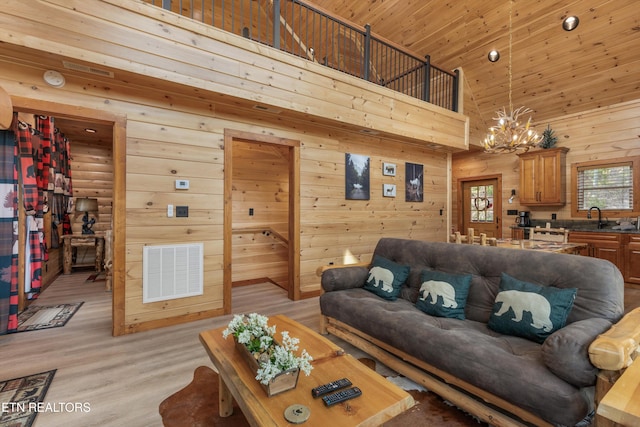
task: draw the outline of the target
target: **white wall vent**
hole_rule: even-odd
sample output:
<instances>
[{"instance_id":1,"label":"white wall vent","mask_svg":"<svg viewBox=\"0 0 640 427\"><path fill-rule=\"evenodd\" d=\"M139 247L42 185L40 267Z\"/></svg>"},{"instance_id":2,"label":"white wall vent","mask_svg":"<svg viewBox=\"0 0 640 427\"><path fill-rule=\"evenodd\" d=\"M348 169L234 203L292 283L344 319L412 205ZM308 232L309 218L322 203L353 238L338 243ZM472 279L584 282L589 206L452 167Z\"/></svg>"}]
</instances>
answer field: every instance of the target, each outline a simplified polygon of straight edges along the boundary
<instances>
[{"instance_id":1,"label":"white wall vent","mask_svg":"<svg viewBox=\"0 0 640 427\"><path fill-rule=\"evenodd\" d=\"M81 64L71 62L67 61L63 61L63 66L68 69L74 70L101 76L105 77L114 78L114 73L110 71L98 68L88 66Z\"/></svg>"},{"instance_id":2,"label":"white wall vent","mask_svg":"<svg viewBox=\"0 0 640 427\"><path fill-rule=\"evenodd\" d=\"M147 303L194 296L203 294L203 243L190 244L164 245L145 246L143 252L143 303Z\"/></svg>"}]
</instances>

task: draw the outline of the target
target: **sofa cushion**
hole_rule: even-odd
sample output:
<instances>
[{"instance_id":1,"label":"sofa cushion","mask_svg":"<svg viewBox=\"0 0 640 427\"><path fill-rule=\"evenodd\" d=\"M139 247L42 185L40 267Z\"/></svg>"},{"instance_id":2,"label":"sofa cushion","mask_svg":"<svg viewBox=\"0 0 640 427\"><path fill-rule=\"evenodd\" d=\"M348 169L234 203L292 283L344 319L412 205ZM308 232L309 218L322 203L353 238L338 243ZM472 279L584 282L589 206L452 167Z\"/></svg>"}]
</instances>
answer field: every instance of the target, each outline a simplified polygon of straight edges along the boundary
<instances>
[{"instance_id":1,"label":"sofa cushion","mask_svg":"<svg viewBox=\"0 0 640 427\"><path fill-rule=\"evenodd\" d=\"M433 316L453 318L465 320L465 305L472 277L471 275L460 275L428 270L423 270L421 277L422 283L419 292L418 300L416 302L416 307L422 311Z\"/></svg>"},{"instance_id":2,"label":"sofa cushion","mask_svg":"<svg viewBox=\"0 0 640 427\"><path fill-rule=\"evenodd\" d=\"M519 280L502 272L499 291L496 297L488 325L494 331L505 334L518 336L529 339L535 342L542 343L551 334L564 326L576 296L577 288L561 289L542 286Z\"/></svg>"},{"instance_id":3,"label":"sofa cushion","mask_svg":"<svg viewBox=\"0 0 640 427\"><path fill-rule=\"evenodd\" d=\"M365 283L363 288L385 299L392 301L396 300L400 292L401 287L409 275L410 267L406 265L399 264L380 256L375 256Z\"/></svg>"}]
</instances>

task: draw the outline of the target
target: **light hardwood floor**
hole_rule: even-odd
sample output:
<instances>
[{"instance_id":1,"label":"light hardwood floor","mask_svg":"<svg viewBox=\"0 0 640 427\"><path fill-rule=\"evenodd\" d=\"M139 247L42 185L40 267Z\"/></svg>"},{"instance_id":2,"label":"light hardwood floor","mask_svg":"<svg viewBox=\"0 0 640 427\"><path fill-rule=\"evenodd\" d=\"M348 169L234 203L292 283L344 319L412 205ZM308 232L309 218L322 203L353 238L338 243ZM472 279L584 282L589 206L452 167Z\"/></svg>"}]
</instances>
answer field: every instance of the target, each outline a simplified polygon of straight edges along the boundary
<instances>
[{"instance_id":1,"label":"light hardwood floor","mask_svg":"<svg viewBox=\"0 0 640 427\"><path fill-rule=\"evenodd\" d=\"M148 427L162 425L157 407L163 400L189 383L196 367L212 365L197 337L201 331L226 325L232 316L227 316L114 338L111 334L111 293L104 292L104 282L84 283L90 272L83 271L60 277L34 303L44 305L84 301L84 305L64 327L0 336L0 378L5 379L56 369L57 373L46 397L46 403L89 403L90 412L57 412L39 413L34 427L64 426L68 427L109 426ZM233 297L233 313L257 312L266 315L284 314L318 331L320 319L318 297L295 302L288 300L285 291L271 283L234 288ZM640 305L640 289L627 289L625 293L627 310ZM363 354L336 338L330 338L357 357Z\"/></svg>"},{"instance_id":2,"label":"light hardwood floor","mask_svg":"<svg viewBox=\"0 0 640 427\"><path fill-rule=\"evenodd\" d=\"M201 331L226 325L232 316L227 316L114 338L111 334L111 293L104 292L104 282L84 283L90 272L80 271L67 276L60 276L40 297L34 304L46 305L84 301L84 304L64 327L0 336L0 378L7 379L50 370L58 369L45 399L46 402L89 403L90 412L54 413L41 413L36 417L35 427L63 426L67 427L110 426L145 427L163 426L157 408L163 400L191 382L194 370L199 366L213 366L197 337ZM319 314L318 297L296 302L288 300L285 291L271 283L235 288L233 297L234 313L258 312L268 316L282 313L315 330L319 330Z\"/></svg>"}]
</instances>

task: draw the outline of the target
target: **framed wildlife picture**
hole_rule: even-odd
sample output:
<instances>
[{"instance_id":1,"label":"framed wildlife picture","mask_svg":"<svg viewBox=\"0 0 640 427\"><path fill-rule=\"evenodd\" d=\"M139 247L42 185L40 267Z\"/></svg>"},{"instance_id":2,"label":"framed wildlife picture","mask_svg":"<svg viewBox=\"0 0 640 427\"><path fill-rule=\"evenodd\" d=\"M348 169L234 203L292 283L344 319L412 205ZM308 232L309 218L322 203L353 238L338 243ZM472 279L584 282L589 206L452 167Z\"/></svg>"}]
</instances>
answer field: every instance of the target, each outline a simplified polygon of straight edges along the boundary
<instances>
[{"instance_id":1,"label":"framed wildlife picture","mask_svg":"<svg viewBox=\"0 0 640 427\"><path fill-rule=\"evenodd\" d=\"M408 202L424 202L423 185L423 165L420 164L406 163L405 180L405 200Z\"/></svg>"},{"instance_id":2,"label":"framed wildlife picture","mask_svg":"<svg viewBox=\"0 0 640 427\"><path fill-rule=\"evenodd\" d=\"M383 175L386 176L396 176L396 165L392 163L383 163Z\"/></svg>"},{"instance_id":3,"label":"framed wildlife picture","mask_svg":"<svg viewBox=\"0 0 640 427\"><path fill-rule=\"evenodd\" d=\"M370 196L370 160L369 156L347 153L345 155L345 198L348 200L369 200Z\"/></svg>"}]
</instances>

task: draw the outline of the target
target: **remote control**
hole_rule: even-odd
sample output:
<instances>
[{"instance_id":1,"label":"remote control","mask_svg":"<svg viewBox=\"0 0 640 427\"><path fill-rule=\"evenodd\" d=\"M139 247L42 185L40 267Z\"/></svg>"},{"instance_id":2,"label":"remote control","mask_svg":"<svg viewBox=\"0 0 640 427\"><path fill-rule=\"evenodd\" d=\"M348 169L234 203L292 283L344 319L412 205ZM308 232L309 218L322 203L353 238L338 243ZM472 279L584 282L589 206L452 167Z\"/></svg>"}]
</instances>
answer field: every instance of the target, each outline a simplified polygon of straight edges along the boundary
<instances>
[{"instance_id":1,"label":"remote control","mask_svg":"<svg viewBox=\"0 0 640 427\"><path fill-rule=\"evenodd\" d=\"M316 398L335 391L352 385L351 381L346 378L343 378L338 380L322 385L312 389L312 397Z\"/></svg>"},{"instance_id":2,"label":"remote control","mask_svg":"<svg viewBox=\"0 0 640 427\"><path fill-rule=\"evenodd\" d=\"M357 387L352 387L352 388L341 390L323 397L322 398L326 406L331 406L338 403L360 396L362 394L361 390Z\"/></svg>"},{"instance_id":3,"label":"remote control","mask_svg":"<svg viewBox=\"0 0 640 427\"><path fill-rule=\"evenodd\" d=\"M311 395L314 397L319 397L337 390L339 390L342 388L349 387L352 383L346 378L339 379L341 380L332 381L329 383L321 385L311 390Z\"/></svg>"}]
</instances>

